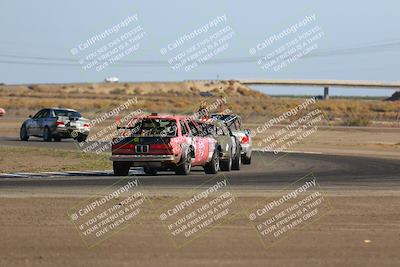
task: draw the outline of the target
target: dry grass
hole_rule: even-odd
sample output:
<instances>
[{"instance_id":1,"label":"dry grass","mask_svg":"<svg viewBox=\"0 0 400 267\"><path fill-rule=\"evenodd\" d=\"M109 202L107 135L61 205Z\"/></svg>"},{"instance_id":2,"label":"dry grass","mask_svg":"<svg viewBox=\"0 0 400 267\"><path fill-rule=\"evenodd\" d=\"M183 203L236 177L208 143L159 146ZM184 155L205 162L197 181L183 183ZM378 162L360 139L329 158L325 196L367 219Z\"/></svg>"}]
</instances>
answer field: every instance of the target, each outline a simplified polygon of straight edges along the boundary
<instances>
[{"instance_id":1,"label":"dry grass","mask_svg":"<svg viewBox=\"0 0 400 267\"><path fill-rule=\"evenodd\" d=\"M108 155L103 154L85 153L78 151L72 151L68 150L44 148L30 147L24 147L2 146L0 149L0 173L13 172L26 172L49 171L61 171L84 170L101 170L110 169L112 166L108 159ZM39 160L31 160L34 159L41 159Z\"/></svg>"},{"instance_id":2,"label":"dry grass","mask_svg":"<svg viewBox=\"0 0 400 267\"><path fill-rule=\"evenodd\" d=\"M252 122L263 122L271 118L278 116L303 102L305 99L285 98L273 98L249 88L235 81L221 81L219 82L192 82L170 83L129 83L107 84L55 84L15 86L0 86L0 106L4 108L11 114L25 116L45 107L58 106L74 108L80 110L89 118L101 113L106 112L118 106L129 98L137 97L139 101L137 105L130 108L135 109L139 108L149 112L172 113L182 113L187 114L197 111L200 103L205 100L211 105L219 96L226 96L229 104L224 108L229 108L240 114L245 119ZM400 102L386 102L378 100L367 100L333 99L318 102L317 107L322 110L330 124L335 124L355 126L364 126L374 124L378 122L398 123L400 118ZM212 97L201 97L202 92L211 92Z\"/></svg>"}]
</instances>

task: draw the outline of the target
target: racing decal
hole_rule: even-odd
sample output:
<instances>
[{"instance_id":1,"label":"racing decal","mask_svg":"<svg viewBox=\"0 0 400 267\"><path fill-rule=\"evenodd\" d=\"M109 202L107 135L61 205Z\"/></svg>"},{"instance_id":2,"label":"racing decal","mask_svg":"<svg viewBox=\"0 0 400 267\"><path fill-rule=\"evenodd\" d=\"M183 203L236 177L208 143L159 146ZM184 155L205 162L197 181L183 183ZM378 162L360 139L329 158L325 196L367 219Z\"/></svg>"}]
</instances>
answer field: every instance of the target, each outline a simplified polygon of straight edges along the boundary
<instances>
[{"instance_id":1,"label":"racing decal","mask_svg":"<svg viewBox=\"0 0 400 267\"><path fill-rule=\"evenodd\" d=\"M196 154L196 160L201 161L203 161L206 157L207 153L205 144L203 140L197 138L196 141L197 146L196 147L197 150L195 156Z\"/></svg>"}]
</instances>

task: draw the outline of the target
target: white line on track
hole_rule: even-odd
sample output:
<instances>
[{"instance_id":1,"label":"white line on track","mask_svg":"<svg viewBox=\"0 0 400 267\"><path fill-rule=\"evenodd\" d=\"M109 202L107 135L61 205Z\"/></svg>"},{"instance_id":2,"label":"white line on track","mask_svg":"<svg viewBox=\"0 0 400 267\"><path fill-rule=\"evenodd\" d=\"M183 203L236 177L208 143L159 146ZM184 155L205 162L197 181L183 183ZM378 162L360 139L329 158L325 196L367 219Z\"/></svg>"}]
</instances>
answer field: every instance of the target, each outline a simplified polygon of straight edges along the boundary
<instances>
[{"instance_id":1,"label":"white line on track","mask_svg":"<svg viewBox=\"0 0 400 267\"><path fill-rule=\"evenodd\" d=\"M305 151L298 151L290 150L286 150L278 153L288 153L305 154L311 154L321 155L325 154L321 152ZM267 151L260 149L255 149L251 151L261 152L272 153L274 152L272 151Z\"/></svg>"},{"instance_id":2,"label":"white line on track","mask_svg":"<svg viewBox=\"0 0 400 267\"><path fill-rule=\"evenodd\" d=\"M12 173L0 173L0 178L45 178L63 176L109 176L113 175L113 171L111 170L104 170L102 171L74 171L52 172L40 172L34 173L30 172ZM143 174L143 170L140 168L131 168L130 173L131 174Z\"/></svg>"}]
</instances>

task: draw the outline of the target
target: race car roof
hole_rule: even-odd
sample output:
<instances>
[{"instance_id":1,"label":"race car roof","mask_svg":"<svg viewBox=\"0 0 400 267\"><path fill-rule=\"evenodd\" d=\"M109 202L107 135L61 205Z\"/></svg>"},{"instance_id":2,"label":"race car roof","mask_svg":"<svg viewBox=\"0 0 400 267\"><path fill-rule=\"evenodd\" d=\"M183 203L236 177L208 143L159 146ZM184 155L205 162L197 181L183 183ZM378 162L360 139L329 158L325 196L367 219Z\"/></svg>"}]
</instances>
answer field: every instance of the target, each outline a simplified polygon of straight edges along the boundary
<instances>
[{"instance_id":1,"label":"race car roof","mask_svg":"<svg viewBox=\"0 0 400 267\"><path fill-rule=\"evenodd\" d=\"M232 114L223 114L215 113L217 114L213 114L209 115L213 118L217 118L216 119L224 121L226 123L230 123L230 122L240 118L238 115Z\"/></svg>"}]
</instances>

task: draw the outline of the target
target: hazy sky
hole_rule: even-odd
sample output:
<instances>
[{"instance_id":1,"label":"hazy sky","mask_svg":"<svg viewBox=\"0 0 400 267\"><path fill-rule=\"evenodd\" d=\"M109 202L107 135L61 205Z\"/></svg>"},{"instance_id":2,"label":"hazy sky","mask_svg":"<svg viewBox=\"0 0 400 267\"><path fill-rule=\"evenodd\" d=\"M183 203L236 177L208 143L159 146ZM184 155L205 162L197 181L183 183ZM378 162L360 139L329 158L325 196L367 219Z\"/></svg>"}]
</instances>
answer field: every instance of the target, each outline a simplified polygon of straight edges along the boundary
<instances>
[{"instance_id":1,"label":"hazy sky","mask_svg":"<svg viewBox=\"0 0 400 267\"><path fill-rule=\"evenodd\" d=\"M124 81L173 80L198 79L261 78L348 79L378 80L399 81L400 37L400 2L396 0L311 1L307 0L265 1L140 1L71 0L65 1L43 0L30 1L14 0L2 0L0 4L0 82L11 83L100 81L109 76L115 76ZM273 34L277 33L313 14L317 15L314 24L319 26L325 34L318 42L318 48L280 71L263 71L255 60L250 62L238 62L237 58L250 58L249 49ZM170 58L160 53L160 49L186 33L191 32L213 19L225 14L227 19L224 25L228 25L236 34L229 41L229 47L214 57L230 64L204 64L190 71L174 70L167 64L162 64ZM130 30L140 24L147 35L140 42L140 48L122 59L126 61L143 61L146 63L135 66L117 63L99 72L93 69L83 70L78 62L80 57L71 55L71 49L93 36L103 32L133 14L138 14L138 21L128 26ZM190 42L193 44L208 34ZM268 52L268 48L256 55ZM119 34L106 40L110 41Z\"/></svg>"}]
</instances>

